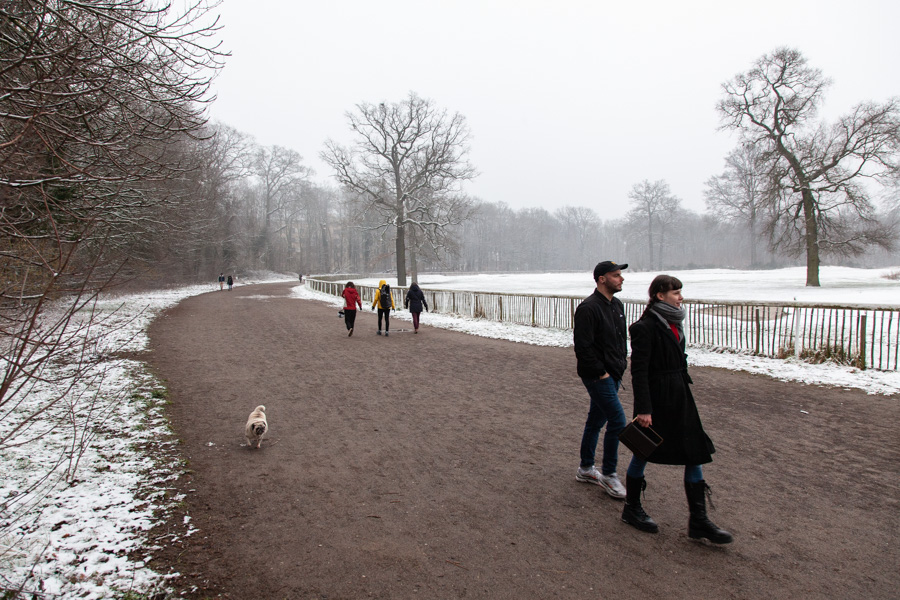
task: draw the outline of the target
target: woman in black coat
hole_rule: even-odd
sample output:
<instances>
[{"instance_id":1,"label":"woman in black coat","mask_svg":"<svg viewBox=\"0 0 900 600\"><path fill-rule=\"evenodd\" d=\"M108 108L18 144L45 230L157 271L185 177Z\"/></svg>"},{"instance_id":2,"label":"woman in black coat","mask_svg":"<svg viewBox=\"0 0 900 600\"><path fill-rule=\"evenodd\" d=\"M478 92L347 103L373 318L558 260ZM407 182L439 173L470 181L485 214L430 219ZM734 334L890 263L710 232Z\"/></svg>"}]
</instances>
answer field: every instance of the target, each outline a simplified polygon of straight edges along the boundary
<instances>
[{"instance_id":1,"label":"woman in black coat","mask_svg":"<svg viewBox=\"0 0 900 600\"><path fill-rule=\"evenodd\" d=\"M414 328L414 333L418 334L419 322L419 318L423 308L427 311L428 307L424 294L417 283L413 282L410 287L406 295L404 305L411 312Z\"/></svg>"},{"instance_id":2,"label":"woman in black coat","mask_svg":"<svg viewBox=\"0 0 900 600\"><path fill-rule=\"evenodd\" d=\"M634 455L626 475L626 501L622 517L623 521L643 531L657 533L658 526L641 507L641 493L646 486L644 471L647 461L662 464L685 465L684 483L690 511L688 535L695 539L705 538L720 544L732 542L731 534L712 523L706 515L705 499L709 489L703 478L701 465L711 462L715 450L712 442L705 432L689 384L693 383L688 373L682 323L685 313L682 307L682 282L674 277L662 274L655 278L649 288L649 303L640 319L629 327L632 348L631 367L635 419L640 426L653 428L664 440L646 461Z\"/></svg>"}]
</instances>

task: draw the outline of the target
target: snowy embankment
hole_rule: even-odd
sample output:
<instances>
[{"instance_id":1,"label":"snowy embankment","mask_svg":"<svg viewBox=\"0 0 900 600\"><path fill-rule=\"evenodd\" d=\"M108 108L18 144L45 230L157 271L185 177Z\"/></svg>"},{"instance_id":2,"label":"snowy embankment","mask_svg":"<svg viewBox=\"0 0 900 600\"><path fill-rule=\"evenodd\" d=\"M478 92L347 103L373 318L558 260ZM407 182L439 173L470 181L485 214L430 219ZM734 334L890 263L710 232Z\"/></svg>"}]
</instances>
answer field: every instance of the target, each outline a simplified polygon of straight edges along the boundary
<instances>
[{"instance_id":1,"label":"snowy embankment","mask_svg":"<svg viewBox=\"0 0 900 600\"><path fill-rule=\"evenodd\" d=\"M0 498L7 536L0 543L0 588L16 585L32 572L28 589L44 593L40 597L99 599L121 597L128 591L142 593L165 586L165 577L146 567L145 560L155 549L147 546L146 531L166 517L168 510L181 500L167 484L179 475L176 449L164 416L165 391L140 361L121 357L117 352L146 350L148 325L160 311L189 296L213 290L210 285L106 299L97 308L116 317L105 322L115 330L97 349L89 381L65 394L69 400L35 422L24 443L0 452ZM691 349L690 364L745 370L788 380L860 389L879 394L900 394L900 374L858 370L846 367L703 352ZM564 347L571 346L571 331L536 328L428 313L422 316L423 327L441 327L480 336L531 344ZM536 283L571 278L573 290L552 287L556 294L589 294L582 274L491 276L490 280L507 291L547 292ZM72 430L91 431L93 438L84 442L74 474L66 456L73 443ZM340 299L308 290L305 285L294 286L293 297L341 306ZM744 289L772 295L772 290L759 291L759 281L778 282L780 272L751 272ZM900 283L884 280L884 285L870 273L864 286L900 297ZM40 392L52 398L54 389L32 392L16 410L25 412L30 404L40 404ZM646 288L650 275L632 274L629 278L635 289ZM883 302L884 298L865 293L852 302ZM447 277L433 284L422 278L425 287L450 287ZM687 293L703 272L695 279L681 272ZM410 320L409 312L400 310L392 318ZM455 286L470 287L473 281L459 278ZM40 483L51 465L58 465L51 477ZM852 301L831 291L831 301ZM12 414L0 426L9 428L16 420ZM37 483L35 493L20 493ZM85 423L100 423L97 428L84 427Z\"/></svg>"},{"instance_id":2,"label":"snowy embankment","mask_svg":"<svg viewBox=\"0 0 900 600\"><path fill-rule=\"evenodd\" d=\"M147 350L147 327L159 312L187 297L216 289L208 285L101 299L92 315L106 331L93 331L90 355L83 362L88 366L71 388L62 376L63 388L44 382L10 404L16 404L0 423L0 434L9 431L37 409L52 405L37 417L0 454L0 590L23 588L38 598L108 599L165 587L165 577L149 569L144 562L154 553L144 533L166 518L169 509L182 500L167 484L181 474L177 450L164 414L165 390L141 362L122 355ZM56 365L57 372L69 367Z\"/></svg>"}]
</instances>

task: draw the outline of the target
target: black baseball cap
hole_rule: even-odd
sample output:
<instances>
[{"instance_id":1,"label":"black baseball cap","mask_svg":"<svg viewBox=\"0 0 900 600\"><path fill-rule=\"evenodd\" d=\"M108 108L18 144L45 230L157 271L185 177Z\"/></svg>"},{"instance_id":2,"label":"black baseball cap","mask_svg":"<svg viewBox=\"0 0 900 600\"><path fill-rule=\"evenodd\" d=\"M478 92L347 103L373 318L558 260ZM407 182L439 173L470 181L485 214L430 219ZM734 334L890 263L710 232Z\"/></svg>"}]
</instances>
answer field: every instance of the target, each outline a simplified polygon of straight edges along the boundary
<instances>
[{"instance_id":1,"label":"black baseball cap","mask_svg":"<svg viewBox=\"0 0 900 600\"><path fill-rule=\"evenodd\" d=\"M601 276L611 272L626 269L629 264L618 264L612 261L602 261L596 265L593 272L594 280L595 281Z\"/></svg>"}]
</instances>

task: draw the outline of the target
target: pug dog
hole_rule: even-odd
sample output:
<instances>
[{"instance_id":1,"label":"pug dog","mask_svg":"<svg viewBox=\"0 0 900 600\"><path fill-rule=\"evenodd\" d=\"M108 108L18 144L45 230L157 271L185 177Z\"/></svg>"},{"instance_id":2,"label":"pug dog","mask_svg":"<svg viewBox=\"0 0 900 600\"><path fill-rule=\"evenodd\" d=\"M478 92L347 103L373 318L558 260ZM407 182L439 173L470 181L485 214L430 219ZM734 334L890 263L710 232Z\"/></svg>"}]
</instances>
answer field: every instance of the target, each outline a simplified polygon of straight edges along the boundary
<instances>
[{"instance_id":1,"label":"pug dog","mask_svg":"<svg viewBox=\"0 0 900 600\"><path fill-rule=\"evenodd\" d=\"M256 448L260 448L263 436L267 433L268 427L265 411L266 409L264 405L258 405L251 413L246 424L245 430L245 434L248 446L252 448L255 444Z\"/></svg>"}]
</instances>

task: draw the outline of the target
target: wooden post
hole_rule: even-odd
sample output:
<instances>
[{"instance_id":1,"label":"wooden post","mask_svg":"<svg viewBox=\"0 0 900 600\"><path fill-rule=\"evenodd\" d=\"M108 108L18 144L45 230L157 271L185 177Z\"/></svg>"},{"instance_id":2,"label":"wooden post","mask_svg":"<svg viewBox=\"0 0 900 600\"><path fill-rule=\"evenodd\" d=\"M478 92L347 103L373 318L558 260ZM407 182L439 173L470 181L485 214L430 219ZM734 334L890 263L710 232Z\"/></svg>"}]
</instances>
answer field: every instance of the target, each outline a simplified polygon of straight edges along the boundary
<instances>
[{"instance_id":1,"label":"wooden post","mask_svg":"<svg viewBox=\"0 0 900 600\"><path fill-rule=\"evenodd\" d=\"M755 318L756 331L755 340L755 356L760 354L761 328L760 317L760 313L759 308L754 308Z\"/></svg>"},{"instance_id":2,"label":"wooden post","mask_svg":"<svg viewBox=\"0 0 900 600\"><path fill-rule=\"evenodd\" d=\"M503 320L503 303L502 296L498 296L499 310L499 321L502 322Z\"/></svg>"},{"instance_id":3,"label":"wooden post","mask_svg":"<svg viewBox=\"0 0 900 600\"><path fill-rule=\"evenodd\" d=\"M794 310L793 322L794 330L794 355L796 359L800 359L801 338L802 340L801 329L801 324L799 323L801 311L799 307L795 307Z\"/></svg>"},{"instance_id":4,"label":"wooden post","mask_svg":"<svg viewBox=\"0 0 900 600\"><path fill-rule=\"evenodd\" d=\"M859 331L858 335L859 345L859 356L858 365L861 370L866 370L866 327L867 315L864 313L859 316Z\"/></svg>"}]
</instances>

